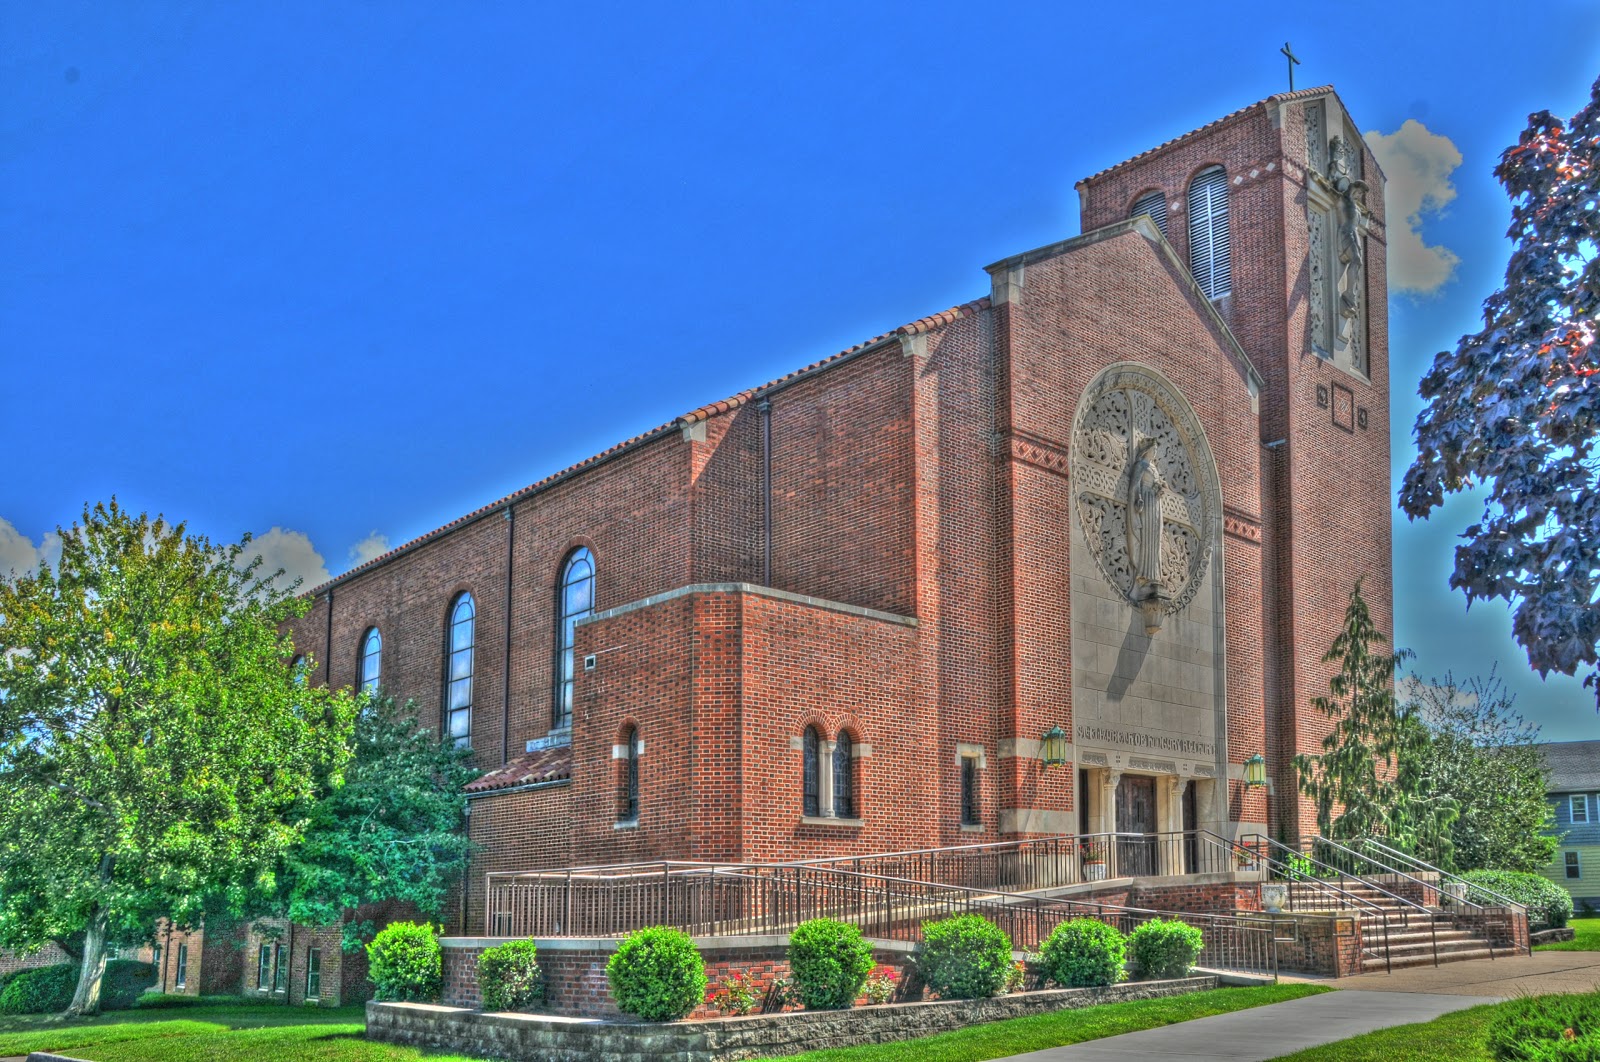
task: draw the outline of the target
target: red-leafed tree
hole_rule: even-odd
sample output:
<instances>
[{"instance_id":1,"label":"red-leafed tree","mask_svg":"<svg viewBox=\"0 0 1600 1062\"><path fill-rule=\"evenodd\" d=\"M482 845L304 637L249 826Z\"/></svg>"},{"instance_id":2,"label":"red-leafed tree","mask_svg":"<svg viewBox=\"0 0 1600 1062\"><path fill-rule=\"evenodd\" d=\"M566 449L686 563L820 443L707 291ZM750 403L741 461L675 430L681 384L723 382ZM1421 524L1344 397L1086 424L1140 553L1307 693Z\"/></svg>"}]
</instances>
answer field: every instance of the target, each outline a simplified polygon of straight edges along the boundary
<instances>
[{"instance_id":1,"label":"red-leafed tree","mask_svg":"<svg viewBox=\"0 0 1600 1062\"><path fill-rule=\"evenodd\" d=\"M1600 306L1600 83L1595 82L1589 103L1566 124L1545 111L1532 115L1517 145L1505 151L1495 172L1511 197L1513 249L1502 288L1484 302L1484 329L1461 338L1455 350L1440 352L1419 387L1426 404L1415 425L1419 454L1404 478L1399 505L1412 518L1426 517L1453 492L1483 487L1488 494L1482 519L1464 532L1450 583L1472 600L1503 598L1513 610L1513 632L1540 673L1590 671L1585 684L1596 685L1600 672L1600 460L1595 448L1600 425L1600 366L1596 319Z\"/></svg>"}]
</instances>

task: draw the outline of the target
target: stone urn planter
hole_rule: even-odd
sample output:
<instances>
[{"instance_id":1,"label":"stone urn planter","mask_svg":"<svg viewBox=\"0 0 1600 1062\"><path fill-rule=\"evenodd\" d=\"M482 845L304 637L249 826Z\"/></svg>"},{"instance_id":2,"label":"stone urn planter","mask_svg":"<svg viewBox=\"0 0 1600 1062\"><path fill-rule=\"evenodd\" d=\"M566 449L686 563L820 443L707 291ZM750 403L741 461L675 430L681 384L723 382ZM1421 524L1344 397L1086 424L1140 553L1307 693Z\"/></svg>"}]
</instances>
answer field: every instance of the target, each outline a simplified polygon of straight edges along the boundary
<instances>
[{"instance_id":1,"label":"stone urn planter","mask_svg":"<svg viewBox=\"0 0 1600 1062\"><path fill-rule=\"evenodd\" d=\"M1098 881L1105 880L1107 875L1107 868L1104 862L1084 863L1084 879L1087 881Z\"/></svg>"},{"instance_id":2,"label":"stone urn planter","mask_svg":"<svg viewBox=\"0 0 1600 1062\"><path fill-rule=\"evenodd\" d=\"M1264 911L1275 914L1281 913L1288 904L1288 885L1283 883L1264 883L1260 889L1260 901Z\"/></svg>"}]
</instances>

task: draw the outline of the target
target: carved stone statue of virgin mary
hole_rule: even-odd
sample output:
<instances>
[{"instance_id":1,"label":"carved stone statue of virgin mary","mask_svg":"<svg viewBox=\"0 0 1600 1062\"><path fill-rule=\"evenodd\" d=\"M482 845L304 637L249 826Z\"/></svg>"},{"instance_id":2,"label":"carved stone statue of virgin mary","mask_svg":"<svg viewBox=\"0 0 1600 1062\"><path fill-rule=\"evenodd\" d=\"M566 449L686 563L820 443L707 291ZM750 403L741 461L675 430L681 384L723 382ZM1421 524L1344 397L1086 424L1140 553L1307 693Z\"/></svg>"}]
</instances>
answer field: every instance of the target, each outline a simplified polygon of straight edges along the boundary
<instances>
[{"instance_id":1,"label":"carved stone statue of virgin mary","mask_svg":"<svg viewBox=\"0 0 1600 1062\"><path fill-rule=\"evenodd\" d=\"M1162 579L1162 496L1164 487L1156 466L1156 439L1146 437L1139 442L1129 474L1127 504L1127 549L1133 571L1133 589L1130 595L1135 602L1168 597Z\"/></svg>"}]
</instances>

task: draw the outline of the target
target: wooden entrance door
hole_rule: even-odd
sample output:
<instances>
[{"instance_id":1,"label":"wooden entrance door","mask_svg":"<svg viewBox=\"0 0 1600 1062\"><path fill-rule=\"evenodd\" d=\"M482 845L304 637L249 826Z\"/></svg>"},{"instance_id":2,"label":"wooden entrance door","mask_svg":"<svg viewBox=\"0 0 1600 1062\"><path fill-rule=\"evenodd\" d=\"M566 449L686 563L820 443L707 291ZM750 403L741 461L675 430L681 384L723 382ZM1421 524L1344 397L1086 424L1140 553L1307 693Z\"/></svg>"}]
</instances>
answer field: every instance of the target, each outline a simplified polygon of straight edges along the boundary
<instances>
[{"instance_id":1,"label":"wooden entrance door","mask_svg":"<svg viewBox=\"0 0 1600 1062\"><path fill-rule=\"evenodd\" d=\"M1123 775L1118 785L1116 803L1116 826L1118 835L1119 876L1148 876L1156 873L1156 826L1157 822L1156 779L1148 776Z\"/></svg>"}]
</instances>

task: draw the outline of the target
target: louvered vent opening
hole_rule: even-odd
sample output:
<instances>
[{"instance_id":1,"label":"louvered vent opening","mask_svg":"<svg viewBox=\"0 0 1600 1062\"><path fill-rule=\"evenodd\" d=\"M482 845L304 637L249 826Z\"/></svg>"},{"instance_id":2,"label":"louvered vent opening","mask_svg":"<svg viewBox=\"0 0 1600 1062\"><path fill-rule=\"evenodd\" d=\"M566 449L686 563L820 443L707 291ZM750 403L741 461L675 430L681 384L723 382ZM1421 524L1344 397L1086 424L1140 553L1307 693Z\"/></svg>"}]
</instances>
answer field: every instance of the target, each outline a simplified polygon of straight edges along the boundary
<instances>
[{"instance_id":1,"label":"louvered vent opening","mask_svg":"<svg viewBox=\"0 0 1600 1062\"><path fill-rule=\"evenodd\" d=\"M1198 174L1190 186L1188 200L1191 271L1207 298L1216 299L1231 292L1231 262L1228 217L1228 188L1226 174L1220 166Z\"/></svg>"},{"instance_id":2,"label":"louvered vent opening","mask_svg":"<svg viewBox=\"0 0 1600 1062\"><path fill-rule=\"evenodd\" d=\"M1130 217L1137 217L1142 214L1147 214L1153 219L1164 237L1168 235L1168 223L1166 198L1164 192L1156 191L1144 195L1138 198L1133 206Z\"/></svg>"}]
</instances>

